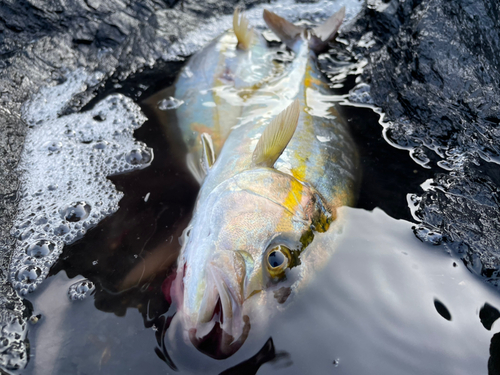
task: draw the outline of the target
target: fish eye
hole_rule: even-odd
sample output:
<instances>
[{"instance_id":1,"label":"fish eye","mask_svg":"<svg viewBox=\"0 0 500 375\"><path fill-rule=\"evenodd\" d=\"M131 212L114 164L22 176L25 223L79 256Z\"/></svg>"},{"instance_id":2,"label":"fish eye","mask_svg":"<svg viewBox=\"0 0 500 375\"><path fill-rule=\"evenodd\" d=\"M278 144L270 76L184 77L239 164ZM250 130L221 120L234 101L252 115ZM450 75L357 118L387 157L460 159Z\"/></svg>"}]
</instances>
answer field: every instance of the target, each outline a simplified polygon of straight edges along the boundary
<instances>
[{"instance_id":1,"label":"fish eye","mask_svg":"<svg viewBox=\"0 0 500 375\"><path fill-rule=\"evenodd\" d=\"M267 268L272 278L280 278L284 276L286 268L289 266L291 257L289 249L282 245L273 247L268 253L267 260Z\"/></svg>"}]
</instances>

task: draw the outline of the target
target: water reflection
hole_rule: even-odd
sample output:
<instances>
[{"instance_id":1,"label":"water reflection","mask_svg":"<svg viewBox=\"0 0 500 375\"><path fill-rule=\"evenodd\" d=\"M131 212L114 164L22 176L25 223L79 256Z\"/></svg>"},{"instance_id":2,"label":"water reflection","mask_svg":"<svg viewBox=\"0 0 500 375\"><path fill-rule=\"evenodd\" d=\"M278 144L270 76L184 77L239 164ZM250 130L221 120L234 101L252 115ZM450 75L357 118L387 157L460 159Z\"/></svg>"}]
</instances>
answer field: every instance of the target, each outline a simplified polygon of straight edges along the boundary
<instances>
[{"instance_id":1,"label":"water reflection","mask_svg":"<svg viewBox=\"0 0 500 375\"><path fill-rule=\"evenodd\" d=\"M123 318L94 309L90 298L72 303L66 295L67 288L74 283L62 272L51 278L34 297L33 302L42 318L31 331L31 339L34 344L34 364L27 373L109 373L170 371L155 353L156 336L160 345L156 350L167 354L181 374L216 373L238 369L243 373L276 374L332 373L339 374L480 374L495 373L496 359L489 356L497 354L500 328L496 322L500 298L489 286L477 280L463 265L437 247L431 247L420 242L413 235L410 222L392 219L378 208L371 212L359 209L342 208L347 217L339 246L331 259L286 310L274 316L263 330L252 330L247 341L239 352L227 360L217 361L205 356L183 340L172 312L163 315L164 326L154 325L144 329L143 319L136 309L128 309ZM316 246L329 246L329 232L317 237ZM436 300L453 316L450 322L437 311Z\"/></svg>"}]
</instances>

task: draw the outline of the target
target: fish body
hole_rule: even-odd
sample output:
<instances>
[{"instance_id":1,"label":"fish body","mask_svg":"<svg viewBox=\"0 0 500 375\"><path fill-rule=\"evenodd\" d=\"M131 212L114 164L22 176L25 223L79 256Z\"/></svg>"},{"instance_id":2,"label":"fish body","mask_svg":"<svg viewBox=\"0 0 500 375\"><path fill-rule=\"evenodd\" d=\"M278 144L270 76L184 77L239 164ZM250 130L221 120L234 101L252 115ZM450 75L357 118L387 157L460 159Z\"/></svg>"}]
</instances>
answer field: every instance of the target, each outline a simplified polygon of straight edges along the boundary
<instances>
[{"instance_id":1,"label":"fish body","mask_svg":"<svg viewBox=\"0 0 500 375\"><path fill-rule=\"evenodd\" d=\"M203 171L199 170L198 162L201 156L200 135L204 133L211 136L215 153L219 153L232 128L237 122L248 99L257 88L275 75L278 65L274 62L278 48L270 48L263 36L246 26L247 20L236 11L233 22L234 27L214 40L202 50L191 57L179 76L175 85L175 97L183 99L184 103L177 111L177 116L183 139L189 150L188 161L191 171L199 181L203 180ZM247 45L242 48L238 41L237 34L245 34Z\"/></svg>"},{"instance_id":2,"label":"fish body","mask_svg":"<svg viewBox=\"0 0 500 375\"><path fill-rule=\"evenodd\" d=\"M219 147L206 145L215 156L215 161L206 163L208 167L199 194L191 222L185 232L176 279L171 291L175 296L185 329L193 343L200 345L209 334L217 331L217 352L209 354L218 358L233 354L246 339L251 324L268 316L270 303L280 307L303 285L312 272L325 263L331 252L324 249L311 250L315 238L337 222L337 207L354 204L357 169L356 151L346 126L330 101L328 87L316 64L316 54L311 48L311 38L303 33L290 38L289 45L295 54L293 61L271 78L254 85L252 90L231 119L232 125L225 134L220 125L212 125L211 138L220 140ZM239 87L232 86L238 95Z\"/></svg>"}]
</instances>

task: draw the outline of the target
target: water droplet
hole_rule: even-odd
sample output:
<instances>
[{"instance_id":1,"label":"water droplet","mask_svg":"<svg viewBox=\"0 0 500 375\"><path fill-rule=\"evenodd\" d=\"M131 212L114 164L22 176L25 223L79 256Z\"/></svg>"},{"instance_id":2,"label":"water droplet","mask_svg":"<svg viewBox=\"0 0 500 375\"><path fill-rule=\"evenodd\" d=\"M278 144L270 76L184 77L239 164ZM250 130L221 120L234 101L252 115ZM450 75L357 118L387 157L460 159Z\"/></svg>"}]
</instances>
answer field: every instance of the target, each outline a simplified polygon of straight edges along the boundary
<instances>
[{"instance_id":1,"label":"water droplet","mask_svg":"<svg viewBox=\"0 0 500 375\"><path fill-rule=\"evenodd\" d=\"M31 284L35 282L37 278L41 275L42 271L39 267L33 265L29 265L17 271L15 276L16 280L24 284Z\"/></svg>"},{"instance_id":2,"label":"water droplet","mask_svg":"<svg viewBox=\"0 0 500 375\"><path fill-rule=\"evenodd\" d=\"M41 240L28 245L28 246L26 250L27 255L38 259L44 257L45 257L52 253L56 247L56 245L54 242L47 240Z\"/></svg>"},{"instance_id":3,"label":"water droplet","mask_svg":"<svg viewBox=\"0 0 500 375\"><path fill-rule=\"evenodd\" d=\"M69 204L69 205L65 207L60 209L60 213L62 218L70 222L77 222L85 219L89 216L91 209L90 205L83 201L79 201L77 202L73 202Z\"/></svg>"},{"instance_id":4,"label":"water droplet","mask_svg":"<svg viewBox=\"0 0 500 375\"><path fill-rule=\"evenodd\" d=\"M135 149L129 152L125 157L126 161L130 164L134 165L147 164L152 160L152 152L148 149L144 149L140 148L142 149Z\"/></svg>"},{"instance_id":5,"label":"water droplet","mask_svg":"<svg viewBox=\"0 0 500 375\"><path fill-rule=\"evenodd\" d=\"M336 359L333 361L333 365L336 367L340 366L339 365L340 361L339 359Z\"/></svg>"},{"instance_id":6,"label":"water droplet","mask_svg":"<svg viewBox=\"0 0 500 375\"><path fill-rule=\"evenodd\" d=\"M158 102L158 109L164 111L179 108L184 102L183 100L177 99L173 97L168 97Z\"/></svg>"},{"instance_id":7,"label":"water droplet","mask_svg":"<svg viewBox=\"0 0 500 375\"><path fill-rule=\"evenodd\" d=\"M47 187L49 191L53 191L57 190L58 186L57 184L52 184Z\"/></svg>"},{"instance_id":8,"label":"water droplet","mask_svg":"<svg viewBox=\"0 0 500 375\"><path fill-rule=\"evenodd\" d=\"M68 290L68 295L71 300L82 300L91 294L92 294L95 289L95 284L87 279L85 279L71 285Z\"/></svg>"}]
</instances>

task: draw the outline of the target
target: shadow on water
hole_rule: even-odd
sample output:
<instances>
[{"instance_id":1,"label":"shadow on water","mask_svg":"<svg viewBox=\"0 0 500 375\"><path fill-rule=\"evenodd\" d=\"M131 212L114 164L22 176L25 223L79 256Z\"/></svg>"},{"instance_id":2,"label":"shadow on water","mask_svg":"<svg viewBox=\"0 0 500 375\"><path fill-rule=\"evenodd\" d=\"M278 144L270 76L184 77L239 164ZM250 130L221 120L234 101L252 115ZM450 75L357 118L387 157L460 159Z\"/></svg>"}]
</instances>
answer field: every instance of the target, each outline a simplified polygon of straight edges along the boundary
<instances>
[{"instance_id":1,"label":"shadow on water","mask_svg":"<svg viewBox=\"0 0 500 375\"><path fill-rule=\"evenodd\" d=\"M456 285L442 289L436 288L437 266L428 271L423 253L440 258L434 263L442 266L452 262L445 254L437 255L416 240L411 232L411 218L406 199L407 194L421 191L420 185L434 174L435 170L422 168L410 158L407 151L392 148L383 138L377 115L371 109L343 106L342 113L350 125L353 136L359 148L363 178L355 217L367 233L345 240L338 257L334 263L313 284L299 306L286 312L264 339L253 337L242 351L229 360L216 362L197 352L193 372L203 372L209 366L224 374L286 373L301 374L315 364L316 373L360 374L370 372L369 364L387 374L396 374L414 365L407 373L465 374L482 362L493 373L499 366L494 356L500 346L497 332L491 340L491 358L489 363L484 331L490 330L499 313L488 301L498 307L500 302L484 285L477 286L468 278L470 293L476 288L482 292L471 303L472 312L447 293L456 291ZM88 297L81 306L69 305L65 295L61 297L64 315L63 323L54 329L60 331L79 326L85 316L104 322L88 329L84 323L75 333L71 340L82 340L82 354L100 352L83 365L62 356L59 373L85 368L92 373L120 373L127 358L154 352L173 370L189 368L190 359L183 356L187 349L167 343L173 315L161 291L161 283L174 268L180 245L178 239L190 218L199 187L185 167L185 155L180 136L175 131L175 118L172 111L163 111L161 122L142 100L171 85L182 64L172 63L136 74L118 85L112 78L87 108L112 92L120 92L135 98L149 120L133 135L153 149L156 157L149 168L131 173L109 177L124 195L118 212L103 221L82 240L66 248L50 272L52 277L42 288L35 305L43 309L43 296L58 285L67 286L74 282L66 278L84 277L95 284L94 309ZM482 305L480 317L486 330L456 325L452 331L472 332L480 349L459 348L444 323L457 324L463 316L478 324L474 311ZM439 364L443 358L451 362L455 355L471 356L471 363ZM160 368L152 355L148 364L135 364L145 370L158 372ZM420 345L429 345L418 355L407 356ZM335 290L326 293L321 283L336 284ZM160 122L170 123L170 133L165 137ZM386 263L373 256L373 252L380 252L390 260ZM437 340L441 349L434 353L430 338ZM405 277L404 271L417 270L417 276ZM141 313L143 325L136 320L135 308ZM415 258L409 262L403 257L409 253ZM307 327L302 328L304 316L308 317ZM379 210L368 212L378 207L393 218L388 217ZM355 232L351 225L344 235ZM342 283L333 277L341 273ZM394 293L394 299L388 299L387 293ZM459 264L461 278L466 276ZM400 238L395 243L390 235ZM148 329L154 330L154 340Z\"/></svg>"}]
</instances>

